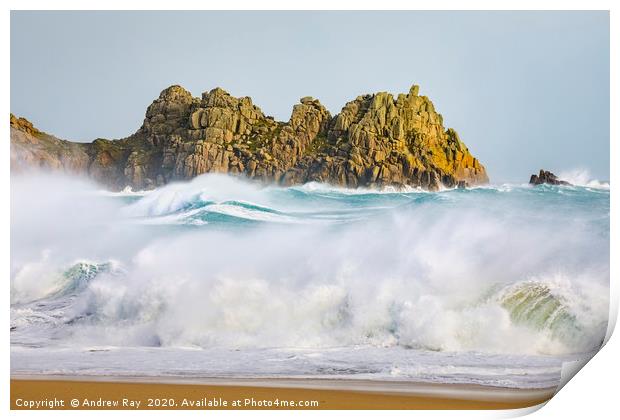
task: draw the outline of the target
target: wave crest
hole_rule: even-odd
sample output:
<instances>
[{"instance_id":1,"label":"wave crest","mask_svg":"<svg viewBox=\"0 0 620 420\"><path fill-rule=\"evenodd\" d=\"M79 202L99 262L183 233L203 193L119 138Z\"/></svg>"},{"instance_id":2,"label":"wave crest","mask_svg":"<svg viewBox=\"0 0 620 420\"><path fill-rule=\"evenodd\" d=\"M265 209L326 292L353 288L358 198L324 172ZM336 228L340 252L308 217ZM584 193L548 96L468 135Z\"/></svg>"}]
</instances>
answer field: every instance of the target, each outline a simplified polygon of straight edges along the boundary
<instances>
[{"instance_id":1,"label":"wave crest","mask_svg":"<svg viewBox=\"0 0 620 420\"><path fill-rule=\"evenodd\" d=\"M609 190L610 186L609 182L606 182L595 179L593 179L590 173L587 169L576 169L568 171L560 172L559 178L568 182L573 185L578 186L597 189L605 189Z\"/></svg>"},{"instance_id":2,"label":"wave crest","mask_svg":"<svg viewBox=\"0 0 620 420\"><path fill-rule=\"evenodd\" d=\"M168 185L129 203L111 195L83 201L77 191L54 202L54 226L31 209L27 195L37 198L46 192L23 190L14 210L20 216L19 223L12 221L13 235L23 239L12 246L11 298L13 314L37 311L37 316L54 318L49 330L73 344L170 347L187 346L235 348L269 346L320 347L370 345L450 351L533 354L563 354L597 349L604 335L609 303L609 194L573 188L560 195L556 189L518 187L496 190L491 188L425 193L344 194L333 190L263 187L222 176L205 176L188 183ZM49 337L36 328L18 327L13 336L30 343ZM121 264L120 276L107 273L106 260ZM100 211L102 199L112 209L120 208L117 212ZM37 260L41 246L54 250ZM73 267L71 261L102 261ZM67 231L73 232L70 242L60 240ZM39 311L34 305L45 304L50 311ZM160 226L146 226L135 221L150 221ZM204 224L187 229L175 225ZM81 206L78 214L73 210L77 201Z\"/></svg>"}]
</instances>

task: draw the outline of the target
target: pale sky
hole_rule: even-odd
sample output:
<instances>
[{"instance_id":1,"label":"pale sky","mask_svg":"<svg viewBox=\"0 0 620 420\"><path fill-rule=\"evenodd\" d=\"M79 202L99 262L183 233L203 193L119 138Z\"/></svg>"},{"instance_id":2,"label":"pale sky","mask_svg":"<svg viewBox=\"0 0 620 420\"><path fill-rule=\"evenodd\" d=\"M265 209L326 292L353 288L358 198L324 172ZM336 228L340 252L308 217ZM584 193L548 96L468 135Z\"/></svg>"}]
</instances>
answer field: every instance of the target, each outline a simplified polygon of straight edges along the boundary
<instances>
[{"instance_id":1,"label":"pale sky","mask_svg":"<svg viewBox=\"0 0 620 420\"><path fill-rule=\"evenodd\" d=\"M169 85L180 84L197 96L219 85L235 96L250 96L264 112L286 122L293 106L302 96L315 96L334 114L357 95L382 91L407 93L413 83L421 85L420 94L429 96L448 127L454 127L475 156L486 166L492 182L527 182L531 173L543 168L557 172L585 168L596 178L609 180L609 12L269 12L63 12L39 12L11 11L11 111L34 122L38 128L62 138L77 141L91 141L97 137L122 138L138 130L147 106Z\"/></svg>"}]
</instances>

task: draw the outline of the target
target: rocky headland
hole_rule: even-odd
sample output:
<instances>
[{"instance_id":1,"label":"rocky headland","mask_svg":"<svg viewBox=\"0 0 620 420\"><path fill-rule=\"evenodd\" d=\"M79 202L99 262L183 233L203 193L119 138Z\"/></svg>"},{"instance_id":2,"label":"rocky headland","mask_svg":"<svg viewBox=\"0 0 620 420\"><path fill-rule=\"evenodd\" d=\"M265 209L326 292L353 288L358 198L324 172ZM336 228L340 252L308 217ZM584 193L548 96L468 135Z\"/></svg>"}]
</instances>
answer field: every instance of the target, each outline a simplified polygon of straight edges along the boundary
<instances>
[{"instance_id":1,"label":"rocky headland","mask_svg":"<svg viewBox=\"0 0 620 420\"><path fill-rule=\"evenodd\" d=\"M56 138L37 129L28 120L11 115L11 171L23 171L33 167L85 175L115 191L129 186L135 189L149 189L177 180L186 180L207 172L237 174L262 181L289 185L315 181L353 188L360 187L410 186L433 190L443 187L469 186L489 182L484 166L471 153L453 128L444 129L442 114L437 113L429 98L419 95L419 87L415 84L407 94L392 95L384 92L360 96L345 105L339 114L332 116L316 98L304 97L293 108L290 119L286 122L279 122L266 115L247 97L235 98L219 87L204 93L198 99L179 85L164 89L147 109L143 124L134 134L119 140L97 139L90 143L73 142Z\"/></svg>"},{"instance_id":2,"label":"rocky headland","mask_svg":"<svg viewBox=\"0 0 620 420\"><path fill-rule=\"evenodd\" d=\"M560 179L554 174L552 172L541 169L538 175L534 174L531 175L529 183L533 185L547 184L554 185L573 185L568 182Z\"/></svg>"}]
</instances>

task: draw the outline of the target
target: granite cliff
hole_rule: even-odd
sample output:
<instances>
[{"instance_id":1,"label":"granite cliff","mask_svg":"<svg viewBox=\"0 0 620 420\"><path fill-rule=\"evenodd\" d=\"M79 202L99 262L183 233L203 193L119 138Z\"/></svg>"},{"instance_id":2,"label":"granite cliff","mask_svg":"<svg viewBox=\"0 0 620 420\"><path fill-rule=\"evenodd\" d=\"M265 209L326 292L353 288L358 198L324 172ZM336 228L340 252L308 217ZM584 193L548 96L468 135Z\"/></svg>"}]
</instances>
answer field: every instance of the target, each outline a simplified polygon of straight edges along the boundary
<instances>
[{"instance_id":1,"label":"granite cliff","mask_svg":"<svg viewBox=\"0 0 620 420\"><path fill-rule=\"evenodd\" d=\"M536 185L546 184L555 185L572 185L568 182L560 179L552 172L541 169L538 175L532 174L530 178L529 184Z\"/></svg>"},{"instance_id":2,"label":"granite cliff","mask_svg":"<svg viewBox=\"0 0 620 420\"><path fill-rule=\"evenodd\" d=\"M143 124L134 135L118 140L97 139L90 143L79 143L62 140L40 131L25 119L11 115L11 169L16 172L35 167L86 175L112 189L121 189L127 186L137 189L149 189L176 180L186 180L207 172L238 174L254 179L288 185L317 181L348 187L418 186L430 190L446 187L474 185L489 182L484 166L470 153L454 129L444 129L443 119L426 96L419 96L419 87L414 85L407 94L399 94L396 98L385 92L361 96L346 104L339 114L333 117L319 101L305 96L294 106L289 121L279 122L264 114L249 97L235 98L219 87L203 94L201 98L194 97L182 87L176 85L165 89L147 109Z\"/></svg>"}]
</instances>

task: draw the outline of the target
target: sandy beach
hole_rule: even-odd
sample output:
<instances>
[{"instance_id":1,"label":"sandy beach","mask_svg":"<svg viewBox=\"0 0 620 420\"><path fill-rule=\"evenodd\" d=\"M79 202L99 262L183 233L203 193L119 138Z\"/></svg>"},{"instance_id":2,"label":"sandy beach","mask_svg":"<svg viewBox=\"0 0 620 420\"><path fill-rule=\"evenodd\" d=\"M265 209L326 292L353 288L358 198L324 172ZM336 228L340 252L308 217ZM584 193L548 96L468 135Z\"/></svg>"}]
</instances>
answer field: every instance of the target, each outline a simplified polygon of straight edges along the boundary
<instances>
[{"instance_id":1,"label":"sandy beach","mask_svg":"<svg viewBox=\"0 0 620 420\"><path fill-rule=\"evenodd\" d=\"M167 379L163 384L160 378L128 378L98 377L94 378L35 376L11 377L11 409L233 409L474 409L512 409L529 407L543 403L553 396L554 389L540 389L526 390L468 385L450 385L392 382L329 380L229 379Z\"/></svg>"}]
</instances>

